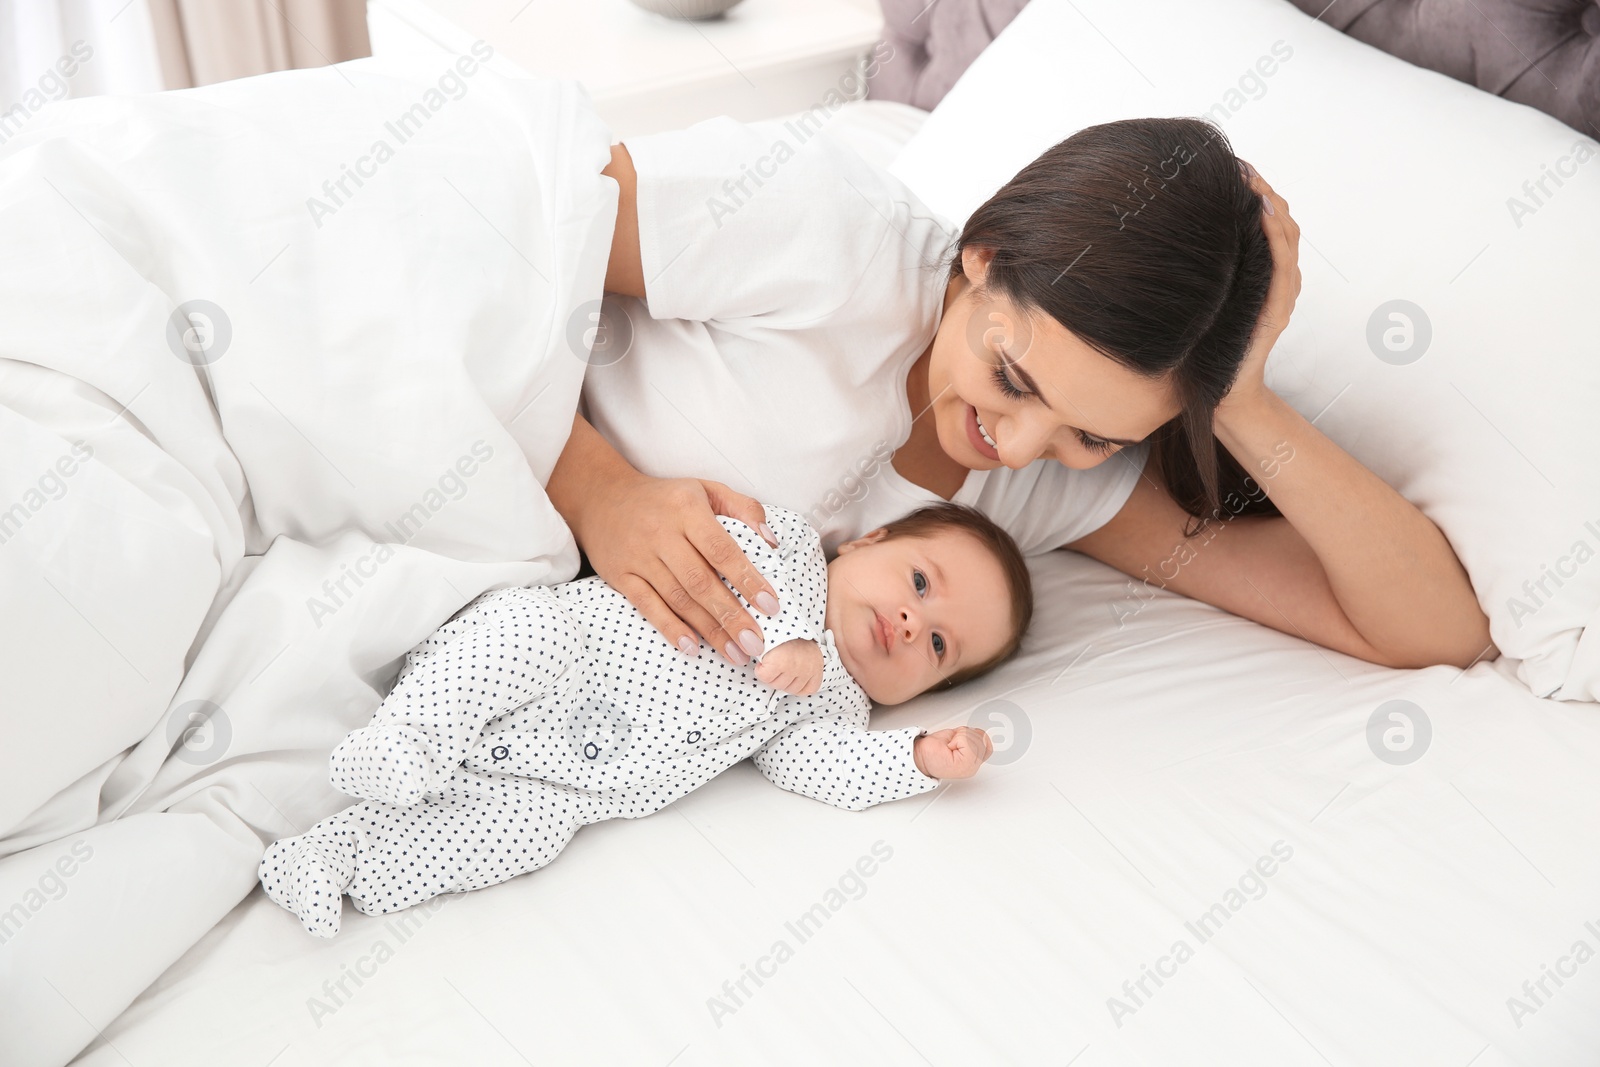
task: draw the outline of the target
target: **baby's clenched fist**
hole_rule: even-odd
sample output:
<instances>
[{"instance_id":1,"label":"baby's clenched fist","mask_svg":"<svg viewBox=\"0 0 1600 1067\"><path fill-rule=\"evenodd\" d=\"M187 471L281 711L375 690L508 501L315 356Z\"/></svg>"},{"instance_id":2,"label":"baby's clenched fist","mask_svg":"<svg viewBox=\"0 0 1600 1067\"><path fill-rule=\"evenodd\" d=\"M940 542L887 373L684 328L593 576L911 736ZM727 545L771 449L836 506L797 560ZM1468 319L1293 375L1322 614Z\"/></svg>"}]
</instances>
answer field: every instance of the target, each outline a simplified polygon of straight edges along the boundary
<instances>
[{"instance_id":1,"label":"baby's clenched fist","mask_svg":"<svg viewBox=\"0 0 1600 1067\"><path fill-rule=\"evenodd\" d=\"M943 779L972 777L993 753L993 745L986 731L971 727L960 727L927 734L917 739L913 747L914 759L919 770L928 777Z\"/></svg>"}]
</instances>

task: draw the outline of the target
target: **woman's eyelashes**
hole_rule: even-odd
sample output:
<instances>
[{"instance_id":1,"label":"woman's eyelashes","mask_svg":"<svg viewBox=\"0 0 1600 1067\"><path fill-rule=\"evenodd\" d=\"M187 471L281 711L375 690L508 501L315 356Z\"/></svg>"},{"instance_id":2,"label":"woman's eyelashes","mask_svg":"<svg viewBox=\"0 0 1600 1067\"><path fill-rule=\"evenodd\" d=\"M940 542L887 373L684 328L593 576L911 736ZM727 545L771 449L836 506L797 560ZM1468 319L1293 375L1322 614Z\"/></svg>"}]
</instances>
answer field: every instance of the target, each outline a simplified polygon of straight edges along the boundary
<instances>
[{"instance_id":1,"label":"woman's eyelashes","mask_svg":"<svg viewBox=\"0 0 1600 1067\"><path fill-rule=\"evenodd\" d=\"M1079 443L1086 449L1099 454L1111 453L1117 446L1112 442L1093 437L1081 430L1075 430Z\"/></svg>"},{"instance_id":2,"label":"woman's eyelashes","mask_svg":"<svg viewBox=\"0 0 1600 1067\"><path fill-rule=\"evenodd\" d=\"M1006 397L1013 400L1020 399L1032 395L1014 385L1003 366L996 365L992 370L992 377L997 386Z\"/></svg>"}]
</instances>

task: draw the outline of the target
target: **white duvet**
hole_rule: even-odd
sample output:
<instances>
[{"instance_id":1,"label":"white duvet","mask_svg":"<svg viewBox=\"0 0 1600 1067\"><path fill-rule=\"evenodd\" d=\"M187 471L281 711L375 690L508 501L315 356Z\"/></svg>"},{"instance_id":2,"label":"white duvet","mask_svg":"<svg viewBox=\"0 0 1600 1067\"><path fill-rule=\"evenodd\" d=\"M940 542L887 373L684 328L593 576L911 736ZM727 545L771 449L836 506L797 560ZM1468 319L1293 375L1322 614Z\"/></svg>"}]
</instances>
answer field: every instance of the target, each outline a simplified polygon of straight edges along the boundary
<instances>
[{"instance_id":1,"label":"white duvet","mask_svg":"<svg viewBox=\"0 0 1600 1067\"><path fill-rule=\"evenodd\" d=\"M0 634L0 1057L6 1064L63 1063L248 893L263 840L300 830L346 803L327 783L326 754L344 732L369 718L405 652L486 587L568 580L577 570L576 544L541 490L570 429L615 216L616 184L600 175L612 140L576 83L507 79L482 67L480 55L391 65L371 60L146 97L76 101L38 115L0 150L0 296Z\"/></svg>"}]
</instances>

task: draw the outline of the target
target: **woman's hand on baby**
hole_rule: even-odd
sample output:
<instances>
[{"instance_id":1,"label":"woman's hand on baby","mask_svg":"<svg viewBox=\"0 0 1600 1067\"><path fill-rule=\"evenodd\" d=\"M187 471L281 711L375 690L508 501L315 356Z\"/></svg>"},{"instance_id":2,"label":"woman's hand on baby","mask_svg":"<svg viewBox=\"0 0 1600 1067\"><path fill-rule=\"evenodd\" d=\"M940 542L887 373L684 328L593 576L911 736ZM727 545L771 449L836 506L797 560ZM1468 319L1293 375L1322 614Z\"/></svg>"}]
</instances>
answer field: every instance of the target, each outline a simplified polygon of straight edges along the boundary
<instances>
[{"instance_id":1,"label":"woman's hand on baby","mask_svg":"<svg viewBox=\"0 0 1600 1067\"><path fill-rule=\"evenodd\" d=\"M1262 200L1261 226L1268 239L1273 261L1273 272L1266 298L1248 348L1234 383L1219 408L1242 407L1257 399L1265 389L1264 371L1268 355L1288 323L1302 284L1298 260L1300 228L1290 215L1288 205L1254 169L1241 160L1241 169L1246 168L1245 180Z\"/></svg>"},{"instance_id":2,"label":"woman's hand on baby","mask_svg":"<svg viewBox=\"0 0 1600 1067\"><path fill-rule=\"evenodd\" d=\"M913 748L914 759L919 770L926 776L939 779L966 778L974 776L980 767L993 753L993 743L985 730L972 727L962 727L929 733L915 740Z\"/></svg>"},{"instance_id":3,"label":"woman's hand on baby","mask_svg":"<svg viewBox=\"0 0 1600 1067\"><path fill-rule=\"evenodd\" d=\"M823 671L823 656L820 646L814 641L806 639L794 639L764 653L756 668L757 678L768 686L798 696L812 695L819 690Z\"/></svg>"},{"instance_id":4,"label":"woman's hand on baby","mask_svg":"<svg viewBox=\"0 0 1600 1067\"><path fill-rule=\"evenodd\" d=\"M663 479L640 475L604 493L605 506L591 508L585 516L583 542L588 559L600 577L624 595L665 638L687 654L697 655L700 636L735 665L745 665L764 648L759 626L720 579L724 576L750 602L773 617L780 611L775 592L716 518L719 513L747 523L776 548L760 502L713 480Z\"/></svg>"}]
</instances>

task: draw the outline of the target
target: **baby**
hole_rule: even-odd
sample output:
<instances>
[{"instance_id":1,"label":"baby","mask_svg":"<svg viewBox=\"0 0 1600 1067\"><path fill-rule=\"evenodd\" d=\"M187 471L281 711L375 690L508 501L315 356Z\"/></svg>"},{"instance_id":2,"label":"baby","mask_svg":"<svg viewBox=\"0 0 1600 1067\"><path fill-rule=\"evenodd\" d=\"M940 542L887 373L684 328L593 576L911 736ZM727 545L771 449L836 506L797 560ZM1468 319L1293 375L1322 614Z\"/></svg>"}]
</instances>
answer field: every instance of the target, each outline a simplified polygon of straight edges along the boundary
<instances>
[{"instance_id":1,"label":"baby","mask_svg":"<svg viewBox=\"0 0 1600 1067\"><path fill-rule=\"evenodd\" d=\"M897 704L935 686L950 686L985 673L1016 653L1034 606L1028 572L1011 537L974 509L941 502L840 546L836 560L826 563L818 533L793 511L767 506L776 549L736 519L720 520L776 591L781 610L763 624L767 652L741 668L711 654L689 657L667 645L637 609L598 576L556 585L497 589L481 594L412 651L369 725L349 733L330 755L331 783L362 802L268 848L257 870L265 892L318 937L337 934L344 893L366 914L388 914L443 893L484 888L548 864L583 824L653 814L748 757L778 786L851 811L929 791L942 779L971 777L993 751L982 729L867 731L870 703Z\"/></svg>"}]
</instances>

